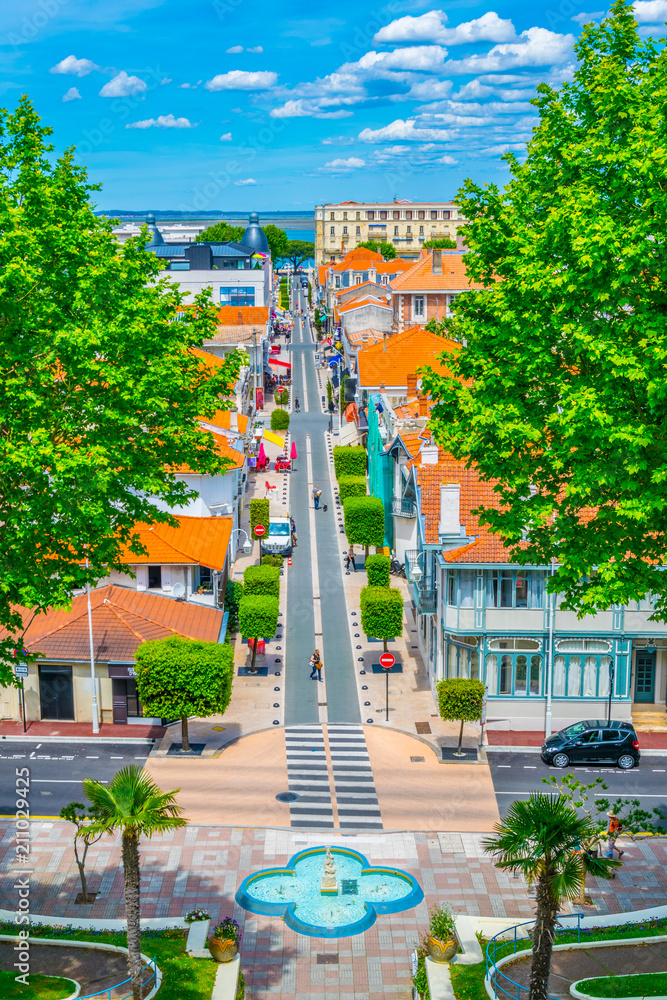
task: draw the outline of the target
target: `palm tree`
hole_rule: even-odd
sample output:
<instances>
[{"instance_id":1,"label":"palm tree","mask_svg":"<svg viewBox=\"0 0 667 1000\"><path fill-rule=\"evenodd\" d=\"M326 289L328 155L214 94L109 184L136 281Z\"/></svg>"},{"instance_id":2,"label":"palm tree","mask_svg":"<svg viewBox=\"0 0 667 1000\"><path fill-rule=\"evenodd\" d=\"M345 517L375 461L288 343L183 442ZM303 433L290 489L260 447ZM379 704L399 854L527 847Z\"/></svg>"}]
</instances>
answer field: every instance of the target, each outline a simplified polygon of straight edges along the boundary
<instances>
[{"instance_id":1,"label":"palm tree","mask_svg":"<svg viewBox=\"0 0 667 1000\"><path fill-rule=\"evenodd\" d=\"M128 967L132 983L133 1000L141 1000L142 980L140 937L140 879L139 838L165 832L186 824L187 820L180 816L180 810L175 801L175 792L163 792L143 769L137 766L129 766L117 772L108 785L93 779L83 779L83 789L95 812L96 818L87 829L112 834L119 830L122 834L122 852L127 929Z\"/></svg>"},{"instance_id":2,"label":"palm tree","mask_svg":"<svg viewBox=\"0 0 667 1000\"><path fill-rule=\"evenodd\" d=\"M620 863L609 859L589 856L581 846L594 835L589 817L580 817L564 796L532 792L528 801L514 801L503 821L495 825L494 835L483 840L484 849L495 856L496 867L523 875L529 885L536 884L536 914L533 932L532 957L529 992L529 1000L546 1000L555 927L559 908L563 902L577 897L587 871L597 877L610 878Z\"/></svg>"}]
</instances>

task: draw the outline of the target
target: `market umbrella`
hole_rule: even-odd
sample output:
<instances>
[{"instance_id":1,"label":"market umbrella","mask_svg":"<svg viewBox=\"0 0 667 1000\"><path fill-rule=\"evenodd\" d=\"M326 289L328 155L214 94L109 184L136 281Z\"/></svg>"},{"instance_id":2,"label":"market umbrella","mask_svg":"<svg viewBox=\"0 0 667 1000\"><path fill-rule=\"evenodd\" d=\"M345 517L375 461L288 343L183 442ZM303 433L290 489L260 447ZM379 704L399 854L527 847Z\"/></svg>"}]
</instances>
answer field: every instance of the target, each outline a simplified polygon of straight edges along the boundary
<instances>
[{"instance_id":1,"label":"market umbrella","mask_svg":"<svg viewBox=\"0 0 667 1000\"><path fill-rule=\"evenodd\" d=\"M258 453L257 460L258 465L263 465L266 461L266 456L263 443L261 441Z\"/></svg>"},{"instance_id":2,"label":"market umbrella","mask_svg":"<svg viewBox=\"0 0 667 1000\"><path fill-rule=\"evenodd\" d=\"M294 440L292 440L291 446L290 457L293 464L297 458L297 450L296 445Z\"/></svg>"}]
</instances>

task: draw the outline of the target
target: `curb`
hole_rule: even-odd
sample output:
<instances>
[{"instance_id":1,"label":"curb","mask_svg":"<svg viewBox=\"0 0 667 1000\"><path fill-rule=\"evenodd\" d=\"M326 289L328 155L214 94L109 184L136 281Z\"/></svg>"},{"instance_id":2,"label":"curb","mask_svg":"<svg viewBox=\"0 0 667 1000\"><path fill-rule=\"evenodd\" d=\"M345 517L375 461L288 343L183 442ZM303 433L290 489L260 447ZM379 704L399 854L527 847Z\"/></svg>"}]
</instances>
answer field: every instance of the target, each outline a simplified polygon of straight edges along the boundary
<instances>
[{"instance_id":1,"label":"curb","mask_svg":"<svg viewBox=\"0 0 667 1000\"><path fill-rule=\"evenodd\" d=\"M162 737L106 737L94 736L86 737L30 735L4 735L0 734L0 740L4 741L33 742L38 741L42 743L65 743L69 744L76 743L105 744L153 744L158 741Z\"/></svg>"},{"instance_id":2,"label":"curb","mask_svg":"<svg viewBox=\"0 0 667 1000\"><path fill-rule=\"evenodd\" d=\"M589 977L573 982L569 989L570 994L578 1000L600 1000L600 998L581 991L577 988L580 984L588 982L595 978L611 978L611 976L604 977ZM615 1000L648 1000L645 995L638 995L638 996L615 998ZM650 1000L667 1000L667 996L663 995L651 995ZM651 973L636 974L639 975L646 975Z\"/></svg>"},{"instance_id":3,"label":"curb","mask_svg":"<svg viewBox=\"0 0 667 1000\"><path fill-rule=\"evenodd\" d=\"M542 751L540 747L532 746L524 746L487 744L483 749L488 753L500 752L507 753L533 753L538 754ZM640 752L642 757L654 756L667 757L667 747L665 748L650 748L644 749L640 748Z\"/></svg>"}]
</instances>

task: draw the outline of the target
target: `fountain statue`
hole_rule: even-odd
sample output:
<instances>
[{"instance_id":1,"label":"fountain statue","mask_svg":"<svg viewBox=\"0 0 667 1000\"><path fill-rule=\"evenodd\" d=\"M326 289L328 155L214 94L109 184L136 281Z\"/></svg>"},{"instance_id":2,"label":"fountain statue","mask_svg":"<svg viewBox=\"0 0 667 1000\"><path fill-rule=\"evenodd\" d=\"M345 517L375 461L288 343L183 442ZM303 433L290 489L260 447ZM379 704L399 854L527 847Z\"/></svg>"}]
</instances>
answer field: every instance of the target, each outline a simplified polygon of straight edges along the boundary
<instances>
[{"instance_id":1,"label":"fountain statue","mask_svg":"<svg viewBox=\"0 0 667 1000\"><path fill-rule=\"evenodd\" d=\"M321 890L322 894L337 894L338 888L336 874L336 869L330 847L328 846L324 863L324 870L321 882Z\"/></svg>"}]
</instances>

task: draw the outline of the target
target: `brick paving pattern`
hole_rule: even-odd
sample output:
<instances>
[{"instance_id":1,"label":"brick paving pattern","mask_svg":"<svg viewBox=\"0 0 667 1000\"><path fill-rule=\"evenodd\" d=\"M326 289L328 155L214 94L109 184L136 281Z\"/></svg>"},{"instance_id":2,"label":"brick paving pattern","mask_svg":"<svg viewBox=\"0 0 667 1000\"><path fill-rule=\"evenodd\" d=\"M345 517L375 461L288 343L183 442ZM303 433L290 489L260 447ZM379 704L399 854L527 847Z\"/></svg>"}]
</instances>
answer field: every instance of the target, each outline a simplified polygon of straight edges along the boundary
<instances>
[{"instance_id":1,"label":"brick paving pattern","mask_svg":"<svg viewBox=\"0 0 667 1000\"><path fill-rule=\"evenodd\" d=\"M242 964L253 1000L297 1000L318 997L378 1000L388 997L405 1000L410 997L410 953L427 928L428 908L437 902L450 902L456 912L508 918L508 924L532 917L531 898L521 879L496 871L482 850L480 834L369 833L347 836L286 830L252 829L194 825L142 843L142 916L180 917L196 906L205 907L214 919L233 914L243 927ZM379 917L373 928L356 938L323 940L296 935L279 918L250 915L234 904L234 894L242 879L252 871L286 863L292 853L324 843L340 844L360 851L373 863L392 863L418 877L426 898L414 911ZM60 917L65 924L72 917L118 918L124 915L120 841L108 838L90 848L88 869L91 888L100 894L93 905L84 909L73 902L79 887L71 846L71 827L61 821L32 823L32 912ZM611 884L592 879L589 888L602 913L667 904L667 841L657 840L628 845L622 877ZM6 906L11 906L14 876L9 870L14 858L12 824L1 821L2 881L0 895ZM337 964L318 963L318 955L337 955Z\"/></svg>"}]
</instances>

